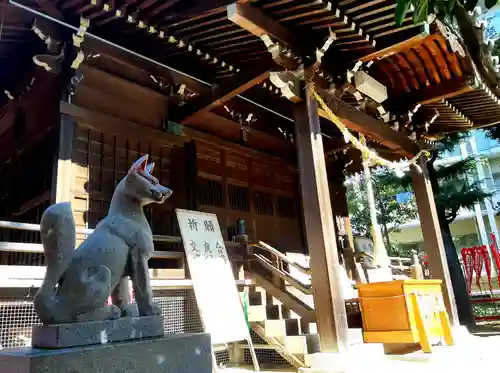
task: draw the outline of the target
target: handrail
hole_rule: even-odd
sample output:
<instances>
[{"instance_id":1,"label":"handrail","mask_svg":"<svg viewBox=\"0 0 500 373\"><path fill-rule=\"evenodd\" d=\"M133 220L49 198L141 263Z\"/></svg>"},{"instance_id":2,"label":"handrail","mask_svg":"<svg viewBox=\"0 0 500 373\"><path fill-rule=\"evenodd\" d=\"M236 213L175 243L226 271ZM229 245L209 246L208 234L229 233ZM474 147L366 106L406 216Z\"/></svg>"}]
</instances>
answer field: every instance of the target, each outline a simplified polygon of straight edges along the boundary
<instances>
[{"instance_id":1,"label":"handrail","mask_svg":"<svg viewBox=\"0 0 500 373\"><path fill-rule=\"evenodd\" d=\"M31 253L42 253L44 252L42 244L30 243L8 242L4 242L0 241L0 252L8 252ZM154 251L152 257L156 259L184 259L184 252L166 251Z\"/></svg>"},{"instance_id":2,"label":"handrail","mask_svg":"<svg viewBox=\"0 0 500 373\"><path fill-rule=\"evenodd\" d=\"M311 275L311 272L309 268L306 268L299 264L293 261L286 257L286 255L282 253L278 250L269 245L262 241L258 241L258 243L249 245L249 246L261 249L266 251L274 255L280 260L287 263L288 264L304 274Z\"/></svg>"},{"instance_id":3,"label":"handrail","mask_svg":"<svg viewBox=\"0 0 500 373\"><path fill-rule=\"evenodd\" d=\"M0 252L11 252L34 253L43 253L43 246L38 243L4 242L0 240ZM0 220L0 229L11 229L29 231L40 232L40 225L38 224L14 222ZM160 259L184 259L184 252L166 251L154 251L152 258ZM174 243L182 243L182 237L162 235L153 235L153 242ZM76 233L79 234L89 235L95 230L86 228L76 228ZM234 247L239 245L239 243L232 241L225 241L226 247Z\"/></svg>"},{"instance_id":4,"label":"handrail","mask_svg":"<svg viewBox=\"0 0 500 373\"><path fill-rule=\"evenodd\" d=\"M260 254L254 254L254 257L258 259L260 263L272 272L278 275L282 279L290 283L294 287L303 293L308 295L312 295L312 290L310 286L306 285L295 279L289 274L277 268L273 265L271 261Z\"/></svg>"},{"instance_id":5,"label":"handrail","mask_svg":"<svg viewBox=\"0 0 500 373\"><path fill-rule=\"evenodd\" d=\"M30 231L40 232L40 224L25 223L6 221L0 221L0 228L21 230ZM162 235L153 235L153 241L157 242L178 243L182 243L182 239L181 237ZM79 234L89 235L95 230L87 228L76 228L76 233Z\"/></svg>"}]
</instances>

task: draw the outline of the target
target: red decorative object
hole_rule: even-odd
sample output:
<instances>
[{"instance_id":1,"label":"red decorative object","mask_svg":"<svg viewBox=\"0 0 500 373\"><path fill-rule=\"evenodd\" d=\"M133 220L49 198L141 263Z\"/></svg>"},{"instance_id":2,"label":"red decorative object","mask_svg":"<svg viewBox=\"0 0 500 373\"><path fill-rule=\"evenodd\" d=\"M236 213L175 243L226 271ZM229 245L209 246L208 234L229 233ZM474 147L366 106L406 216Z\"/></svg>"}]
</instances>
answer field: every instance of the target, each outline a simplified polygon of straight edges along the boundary
<instances>
[{"instance_id":1,"label":"red decorative object","mask_svg":"<svg viewBox=\"0 0 500 373\"><path fill-rule=\"evenodd\" d=\"M480 249L483 260L486 273L487 274L488 284L490 291L492 291L491 276L491 259L489 255L488 250L486 245L482 245Z\"/></svg>"},{"instance_id":2,"label":"red decorative object","mask_svg":"<svg viewBox=\"0 0 500 373\"><path fill-rule=\"evenodd\" d=\"M497 280L500 287L500 251L497 245L496 236L492 233L493 234L490 234L492 241L492 245L491 243L490 247L497 270L497 273L499 273Z\"/></svg>"},{"instance_id":3,"label":"red decorative object","mask_svg":"<svg viewBox=\"0 0 500 373\"><path fill-rule=\"evenodd\" d=\"M474 252L473 248L462 248L461 252L464 266L467 288L470 295L471 293L471 289L472 281L474 270L474 266L473 262Z\"/></svg>"}]
</instances>

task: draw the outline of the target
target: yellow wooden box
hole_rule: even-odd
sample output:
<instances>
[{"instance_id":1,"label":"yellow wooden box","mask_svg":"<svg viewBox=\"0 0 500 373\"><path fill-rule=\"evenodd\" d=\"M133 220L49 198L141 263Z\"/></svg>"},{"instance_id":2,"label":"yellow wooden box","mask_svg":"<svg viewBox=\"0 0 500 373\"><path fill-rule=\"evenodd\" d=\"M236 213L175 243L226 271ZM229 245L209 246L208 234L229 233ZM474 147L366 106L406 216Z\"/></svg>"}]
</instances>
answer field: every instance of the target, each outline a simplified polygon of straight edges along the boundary
<instances>
[{"instance_id":1,"label":"yellow wooden box","mask_svg":"<svg viewBox=\"0 0 500 373\"><path fill-rule=\"evenodd\" d=\"M441 317L444 312L441 306L442 302L441 280L401 280L397 281L362 284L358 285L359 294L363 325L363 334L365 343L403 344L420 343L421 337L419 325L424 325L428 340L431 344L444 335ZM416 317L414 302L418 302L421 319Z\"/></svg>"}]
</instances>

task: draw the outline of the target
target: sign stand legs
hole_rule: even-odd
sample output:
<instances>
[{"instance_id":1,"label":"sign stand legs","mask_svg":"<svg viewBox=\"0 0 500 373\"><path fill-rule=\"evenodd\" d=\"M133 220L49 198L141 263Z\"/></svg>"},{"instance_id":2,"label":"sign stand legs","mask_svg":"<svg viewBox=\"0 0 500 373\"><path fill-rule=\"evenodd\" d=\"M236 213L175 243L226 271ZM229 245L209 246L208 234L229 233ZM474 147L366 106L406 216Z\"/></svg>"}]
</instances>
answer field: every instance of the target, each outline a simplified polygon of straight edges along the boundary
<instances>
[{"instance_id":1,"label":"sign stand legs","mask_svg":"<svg viewBox=\"0 0 500 373\"><path fill-rule=\"evenodd\" d=\"M251 356L255 372L260 372L260 368L259 364L255 351L253 344L253 342L250 335L249 336L247 340L248 345Z\"/></svg>"}]
</instances>

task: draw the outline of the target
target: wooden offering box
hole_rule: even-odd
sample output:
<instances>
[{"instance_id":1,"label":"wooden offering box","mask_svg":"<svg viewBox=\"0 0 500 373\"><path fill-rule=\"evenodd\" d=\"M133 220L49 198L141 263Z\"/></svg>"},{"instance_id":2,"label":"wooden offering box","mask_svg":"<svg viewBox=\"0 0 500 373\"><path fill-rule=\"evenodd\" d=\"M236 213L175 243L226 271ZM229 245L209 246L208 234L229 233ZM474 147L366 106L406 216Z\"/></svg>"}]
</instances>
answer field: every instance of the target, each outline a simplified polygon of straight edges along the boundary
<instances>
[{"instance_id":1,"label":"wooden offering box","mask_svg":"<svg viewBox=\"0 0 500 373\"><path fill-rule=\"evenodd\" d=\"M431 345L442 339L449 345L454 345L446 311L443 304L441 286L441 280L400 280L400 281L360 284L358 286L363 325L363 334L365 343L383 343L388 351L392 345L409 345L419 344L424 352L431 352Z\"/></svg>"}]
</instances>

